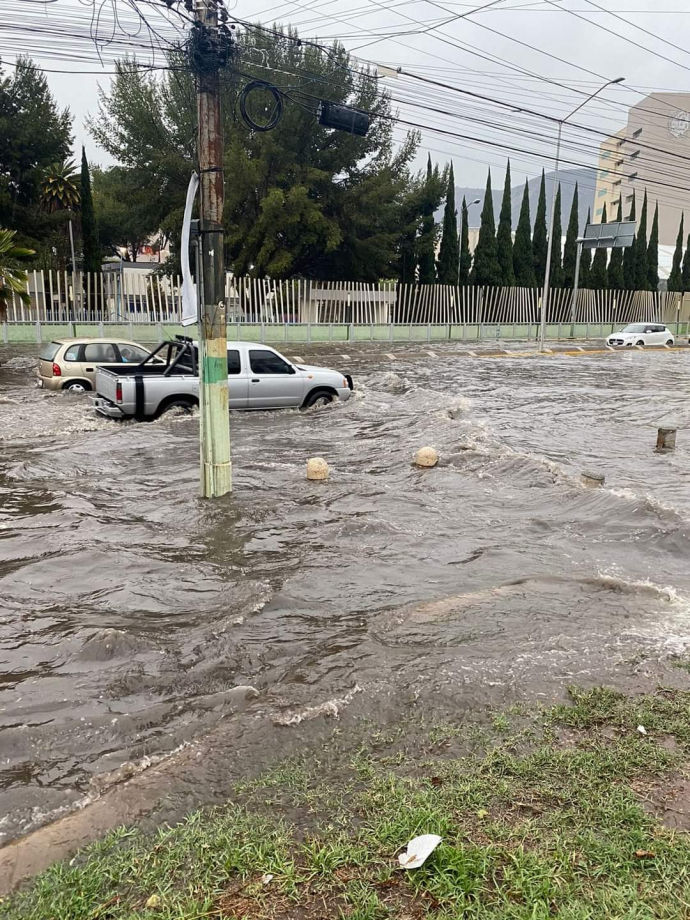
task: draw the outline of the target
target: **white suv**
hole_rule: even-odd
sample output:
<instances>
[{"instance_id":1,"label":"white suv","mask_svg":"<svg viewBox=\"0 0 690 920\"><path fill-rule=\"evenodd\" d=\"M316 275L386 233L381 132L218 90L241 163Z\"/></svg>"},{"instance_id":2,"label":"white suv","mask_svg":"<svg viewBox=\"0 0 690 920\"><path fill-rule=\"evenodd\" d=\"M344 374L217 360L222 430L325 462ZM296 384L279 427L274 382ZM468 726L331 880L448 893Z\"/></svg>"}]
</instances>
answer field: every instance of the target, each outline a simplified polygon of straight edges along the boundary
<instances>
[{"instance_id":1,"label":"white suv","mask_svg":"<svg viewBox=\"0 0 690 920\"><path fill-rule=\"evenodd\" d=\"M606 340L608 346L659 345L674 345L674 336L664 324L654 323L637 323L628 325L619 332L611 334Z\"/></svg>"}]
</instances>

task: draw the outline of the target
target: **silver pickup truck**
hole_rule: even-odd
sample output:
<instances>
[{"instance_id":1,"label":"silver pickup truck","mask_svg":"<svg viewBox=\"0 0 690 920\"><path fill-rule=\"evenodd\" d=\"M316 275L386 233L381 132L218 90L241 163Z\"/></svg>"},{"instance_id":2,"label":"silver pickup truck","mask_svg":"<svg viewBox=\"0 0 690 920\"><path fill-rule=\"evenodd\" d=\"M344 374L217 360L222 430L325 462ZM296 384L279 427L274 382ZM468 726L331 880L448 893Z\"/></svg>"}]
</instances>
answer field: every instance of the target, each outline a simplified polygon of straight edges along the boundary
<instances>
[{"instance_id":1,"label":"silver pickup truck","mask_svg":"<svg viewBox=\"0 0 690 920\"><path fill-rule=\"evenodd\" d=\"M95 395L90 398L97 412L112 418L154 419L170 409L190 410L199 403L198 343L179 335L175 340L161 344L140 364L99 367L96 373ZM336 399L348 400L353 387L352 378L330 369L293 364L269 346L250 342L229 342L227 348L229 409L268 409L292 407L305 408L327 404ZM164 364L154 361L163 357Z\"/></svg>"}]
</instances>

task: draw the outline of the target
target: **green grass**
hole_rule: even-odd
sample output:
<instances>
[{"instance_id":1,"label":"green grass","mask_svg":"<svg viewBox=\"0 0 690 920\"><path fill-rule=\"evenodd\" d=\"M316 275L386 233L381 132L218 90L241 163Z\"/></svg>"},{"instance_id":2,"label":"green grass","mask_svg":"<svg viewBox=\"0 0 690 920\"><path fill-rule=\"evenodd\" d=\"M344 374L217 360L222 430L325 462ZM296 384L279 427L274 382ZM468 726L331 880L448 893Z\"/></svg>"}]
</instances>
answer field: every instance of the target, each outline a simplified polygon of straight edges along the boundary
<instances>
[{"instance_id":1,"label":"green grass","mask_svg":"<svg viewBox=\"0 0 690 920\"><path fill-rule=\"evenodd\" d=\"M1 920L98 920L234 918L238 920L344 918L351 920L460 920L544 920L555 917L565 920L676 918L690 915L690 835L666 828L642 806L654 789L670 784L690 762L690 693L664 690L634 699L604 688L571 691L572 703L547 710L515 709L491 715L483 724L411 722L382 730L366 725L354 753L337 732L318 755L287 761L236 788L235 800L223 808L197 811L180 824L148 837L133 829L119 829L66 864L55 865L22 892L0 904ZM420 870L399 870L395 854L413 835L438 832L444 841Z\"/></svg>"}]
</instances>

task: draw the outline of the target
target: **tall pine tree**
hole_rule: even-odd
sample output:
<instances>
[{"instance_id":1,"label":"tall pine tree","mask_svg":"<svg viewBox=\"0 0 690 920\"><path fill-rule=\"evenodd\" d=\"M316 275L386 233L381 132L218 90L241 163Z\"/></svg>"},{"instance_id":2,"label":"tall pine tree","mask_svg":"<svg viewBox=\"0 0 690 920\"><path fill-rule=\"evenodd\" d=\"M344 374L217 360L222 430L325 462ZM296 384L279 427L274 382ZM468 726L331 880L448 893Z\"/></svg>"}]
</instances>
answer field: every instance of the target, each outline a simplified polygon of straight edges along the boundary
<instances>
[{"instance_id":1,"label":"tall pine tree","mask_svg":"<svg viewBox=\"0 0 690 920\"><path fill-rule=\"evenodd\" d=\"M613 248L611 251L608 268L608 288L614 290L622 290L624 286L623 263L623 256L624 250L621 248ZM618 223L622 220L622 204L619 198L617 218Z\"/></svg>"},{"instance_id":2,"label":"tall pine tree","mask_svg":"<svg viewBox=\"0 0 690 920\"><path fill-rule=\"evenodd\" d=\"M603 248L594 250L594 254L590 276L590 287L596 290L605 289L607 286L607 264L608 250ZM606 223L607 217L606 205L604 203L602 214L601 223Z\"/></svg>"},{"instance_id":3,"label":"tall pine tree","mask_svg":"<svg viewBox=\"0 0 690 920\"><path fill-rule=\"evenodd\" d=\"M532 248L529 194L529 186L526 180L524 189L522 202L513 247L513 267L516 285L524 287L534 287L536 283Z\"/></svg>"},{"instance_id":4,"label":"tall pine tree","mask_svg":"<svg viewBox=\"0 0 690 920\"><path fill-rule=\"evenodd\" d=\"M583 289L590 289L590 281L592 262L592 249L583 249L581 256L579 287ZM591 223L591 209L588 210L585 228Z\"/></svg>"},{"instance_id":5,"label":"tall pine tree","mask_svg":"<svg viewBox=\"0 0 690 920\"><path fill-rule=\"evenodd\" d=\"M561 257L562 233L561 200L561 188L559 183L554 204L553 231L553 240L551 256L550 286L554 288L562 287L563 281L563 273Z\"/></svg>"},{"instance_id":6,"label":"tall pine tree","mask_svg":"<svg viewBox=\"0 0 690 920\"><path fill-rule=\"evenodd\" d=\"M642 291L648 289L647 256L647 192L645 191L639 222L635 247L635 289Z\"/></svg>"},{"instance_id":7,"label":"tall pine tree","mask_svg":"<svg viewBox=\"0 0 690 920\"><path fill-rule=\"evenodd\" d=\"M470 282L470 275L472 263L472 258L469 246L468 208L465 197L463 196L461 212L461 224L460 247L459 263L458 284L467 286Z\"/></svg>"},{"instance_id":8,"label":"tall pine tree","mask_svg":"<svg viewBox=\"0 0 690 920\"><path fill-rule=\"evenodd\" d=\"M671 271L668 278L667 286L667 290L673 292L683 292L682 267L683 253L684 231L684 214L681 214L680 223L673 258Z\"/></svg>"},{"instance_id":9,"label":"tall pine tree","mask_svg":"<svg viewBox=\"0 0 690 920\"><path fill-rule=\"evenodd\" d=\"M648 289L655 292L658 290L659 281L658 272L658 247L659 243L658 214L658 201L655 208L647 251L647 275Z\"/></svg>"},{"instance_id":10,"label":"tall pine tree","mask_svg":"<svg viewBox=\"0 0 690 920\"><path fill-rule=\"evenodd\" d=\"M563 258L563 286L567 288L572 288L574 284L575 269L577 256L577 241L579 234L579 215L578 186L576 182L572 203L564 247Z\"/></svg>"},{"instance_id":11,"label":"tall pine tree","mask_svg":"<svg viewBox=\"0 0 690 920\"><path fill-rule=\"evenodd\" d=\"M455 206L455 193L453 165L451 161L448 173L448 180L443 220L442 235L437 266L437 274L439 283L456 285L458 281L459 257L459 247L457 221L457 212Z\"/></svg>"},{"instance_id":12,"label":"tall pine tree","mask_svg":"<svg viewBox=\"0 0 690 920\"><path fill-rule=\"evenodd\" d=\"M89 168L84 147L82 147L81 172L80 180L81 188L81 217L83 260L83 271L88 272L101 272L101 255L93 203Z\"/></svg>"},{"instance_id":13,"label":"tall pine tree","mask_svg":"<svg viewBox=\"0 0 690 920\"><path fill-rule=\"evenodd\" d=\"M682 272L682 278L683 292L690 291L690 234L688 234L685 253L683 261Z\"/></svg>"},{"instance_id":14,"label":"tall pine tree","mask_svg":"<svg viewBox=\"0 0 690 920\"><path fill-rule=\"evenodd\" d=\"M635 270L637 234L636 234L631 245L624 249L623 258L623 267L624 289L629 290L633 290L635 286ZM629 221L635 221L636 217L636 196L633 190L633 198L628 218Z\"/></svg>"},{"instance_id":15,"label":"tall pine tree","mask_svg":"<svg viewBox=\"0 0 690 920\"><path fill-rule=\"evenodd\" d=\"M512 286L515 282L513 266L513 255L511 197L512 190L511 183L510 161L508 160L501 208L497 233L497 256L501 271L501 283L505 286Z\"/></svg>"},{"instance_id":16,"label":"tall pine tree","mask_svg":"<svg viewBox=\"0 0 690 920\"><path fill-rule=\"evenodd\" d=\"M534 262L534 268L537 284L543 286L546 267L547 253L546 197L544 170L542 172L541 183L535 219L532 243Z\"/></svg>"},{"instance_id":17,"label":"tall pine tree","mask_svg":"<svg viewBox=\"0 0 690 920\"><path fill-rule=\"evenodd\" d=\"M436 279L435 257L436 228L434 217L435 186L438 179L438 168L432 168L430 153L428 157L426 180L423 193L422 216L417 250L418 254L418 282L426 284L434 283Z\"/></svg>"},{"instance_id":18,"label":"tall pine tree","mask_svg":"<svg viewBox=\"0 0 690 920\"><path fill-rule=\"evenodd\" d=\"M491 186L491 175L489 170L483 206L478 240L474 255L474 262L472 272L472 282L476 285L500 285L502 279L501 268L498 261L493 204L493 198Z\"/></svg>"}]
</instances>

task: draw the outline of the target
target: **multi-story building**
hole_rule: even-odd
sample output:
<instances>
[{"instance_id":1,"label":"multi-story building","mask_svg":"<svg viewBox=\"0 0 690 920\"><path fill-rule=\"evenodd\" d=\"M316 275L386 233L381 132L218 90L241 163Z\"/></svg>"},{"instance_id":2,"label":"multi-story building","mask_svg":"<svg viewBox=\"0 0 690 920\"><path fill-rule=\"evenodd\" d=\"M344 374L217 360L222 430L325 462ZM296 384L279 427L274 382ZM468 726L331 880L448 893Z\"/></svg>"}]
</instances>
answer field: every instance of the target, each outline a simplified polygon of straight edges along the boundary
<instances>
[{"instance_id":1,"label":"multi-story building","mask_svg":"<svg viewBox=\"0 0 690 920\"><path fill-rule=\"evenodd\" d=\"M627 126L601 143L593 219L596 223L601 220L605 203L608 220L616 220L620 201L623 219L628 219L634 191L636 197L638 219L645 189L648 195L649 211L647 229L649 233L655 204L659 204L659 241L662 246L674 246L682 212L686 214L686 234L690 229L690 93L652 93L629 110Z\"/></svg>"}]
</instances>

